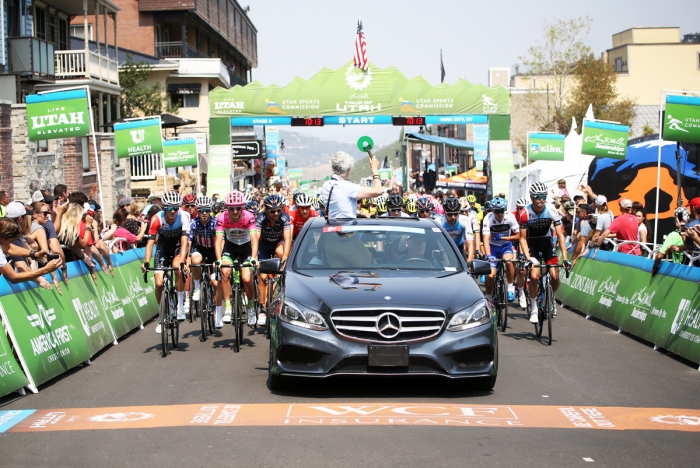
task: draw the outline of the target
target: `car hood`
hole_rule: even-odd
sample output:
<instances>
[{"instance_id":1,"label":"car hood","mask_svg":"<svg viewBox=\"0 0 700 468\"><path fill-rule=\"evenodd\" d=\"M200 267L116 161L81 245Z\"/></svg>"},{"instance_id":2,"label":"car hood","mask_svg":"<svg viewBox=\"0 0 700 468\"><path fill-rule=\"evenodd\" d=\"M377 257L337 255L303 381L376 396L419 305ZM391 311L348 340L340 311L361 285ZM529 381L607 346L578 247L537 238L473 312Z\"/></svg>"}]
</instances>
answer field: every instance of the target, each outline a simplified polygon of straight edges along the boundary
<instances>
[{"instance_id":1,"label":"car hood","mask_svg":"<svg viewBox=\"0 0 700 468\"><path fill-rule=\"evenodd\" d=\"M286 274L285 296L305 306L323 312L338 308L375 306L379 307L416 306L427 306L455 312L471 305L484 296L471 276L467 272L417 271L391 271L387 270L371 271L339 271L326 270L312 272L313 276L292 271Z\"/></svg>"}]
</instances>

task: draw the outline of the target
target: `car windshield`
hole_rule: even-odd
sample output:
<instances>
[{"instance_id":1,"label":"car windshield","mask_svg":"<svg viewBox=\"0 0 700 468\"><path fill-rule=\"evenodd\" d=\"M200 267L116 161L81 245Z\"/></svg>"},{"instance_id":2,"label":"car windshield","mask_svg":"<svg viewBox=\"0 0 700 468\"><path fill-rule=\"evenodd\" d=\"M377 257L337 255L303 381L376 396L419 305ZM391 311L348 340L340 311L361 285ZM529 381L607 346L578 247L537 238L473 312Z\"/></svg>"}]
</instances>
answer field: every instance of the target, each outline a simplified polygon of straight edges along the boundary
<instances>
[{"instance_id":1,"label":"car windshield","mask_svg":"<svg viewBox=\"0 0 700 468\"><path fill-rule=\"evenodd\" d=\"M294 269L299 271L329 269L361 269L365 270L382 269L423 270L463 271L455 250L450 244L451 240L438 228L425 228L397 226L362 225L352 226L328 226L308 229L295 256Z\"/></svg>"}]
</instances>

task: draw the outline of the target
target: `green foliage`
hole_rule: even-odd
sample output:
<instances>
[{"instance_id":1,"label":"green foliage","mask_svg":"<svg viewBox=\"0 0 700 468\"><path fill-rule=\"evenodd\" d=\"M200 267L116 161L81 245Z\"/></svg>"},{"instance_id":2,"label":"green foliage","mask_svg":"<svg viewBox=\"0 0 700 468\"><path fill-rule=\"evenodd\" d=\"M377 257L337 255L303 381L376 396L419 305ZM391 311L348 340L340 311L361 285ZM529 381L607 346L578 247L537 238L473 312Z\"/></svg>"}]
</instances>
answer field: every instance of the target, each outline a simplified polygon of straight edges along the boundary
<instances>
[{"instance_id":1,"label":"green foliage","mask_svg":"<svg viewBox=\"0 0 700 468\"><path fill-rule=\"evenodd\" d=\"M568 133L572 116L581 122L590 104L594 113L595 119L619 122L630 127L636 115L634 107L636 102L628 98L622 98L617 94L616 85L617 75L613 66L602 57L597 59L591 54L581 58L578 62L573 75L575 83L571 96L562 114L562 121L558 123L562 133Z\"/></svg>"},{"instance_id":2,"label":"green foliage","mask_svg":"<svg viewBox=\"0 0 700 468\"><path fill-rule=\"evenodd\" d=\"M644 136L651 135L655 133L655 131L649 124L645 124L642 129L642 136Z\"/></svg>"},{"instance_id":3,"label":"green foliage","mask_svg":"<svg viewBox=\"0 0 700 468\"><path fill-rule=\"evenodd\" d=\"M167 97L162 93L164 91L159 81L155 83L150 87L145 87L143 84L148 78L150 72L153 68L152 65L142 62L134 62L132 54L126 54L126 62L121 68L119 74L120 85L123 89L121 99L122 115L131 117L140 116L150 116L159 115L166 112L175 114L181 105L179 103L172 105Z\"/></svg>"}]
</instances>

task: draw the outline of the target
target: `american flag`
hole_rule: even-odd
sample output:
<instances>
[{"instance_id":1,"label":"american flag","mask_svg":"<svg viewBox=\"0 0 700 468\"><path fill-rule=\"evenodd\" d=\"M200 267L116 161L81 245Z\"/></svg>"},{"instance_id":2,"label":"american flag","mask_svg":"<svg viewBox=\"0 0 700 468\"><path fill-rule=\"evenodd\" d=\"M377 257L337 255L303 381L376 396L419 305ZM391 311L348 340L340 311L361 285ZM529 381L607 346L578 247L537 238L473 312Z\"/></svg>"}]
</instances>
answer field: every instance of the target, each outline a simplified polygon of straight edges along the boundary
<instances>
[{"instance_id":1,"label":"american flag","mask_svg":"<svg viewBox=\"0 0 700 468\"><path fill-rule=\"evenodd\" d=\"M357 34L356 36L354 58L354 65L362 69L367 72L369 63L368 64L365 38L362 24L361 19L358 18Z\"/></svg>"}]
</instances>

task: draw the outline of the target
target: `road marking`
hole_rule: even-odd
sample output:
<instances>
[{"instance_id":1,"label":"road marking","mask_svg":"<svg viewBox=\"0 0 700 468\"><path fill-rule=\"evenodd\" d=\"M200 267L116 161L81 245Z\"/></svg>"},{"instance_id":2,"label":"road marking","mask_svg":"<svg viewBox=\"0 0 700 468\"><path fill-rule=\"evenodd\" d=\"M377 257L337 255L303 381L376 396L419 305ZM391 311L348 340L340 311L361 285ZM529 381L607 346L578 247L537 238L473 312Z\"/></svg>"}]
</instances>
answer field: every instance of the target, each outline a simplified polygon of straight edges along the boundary
<instances>
[{"instance_id":1,"label":"road marking","mask_svg":"<svg viewBox=\"0 0 700 468\"><path fill-rule=\"evenodd\" d=\"M594 462L594 460L592 458L584 457L583 456L583 460L586 462Z\"/></svg>"},{"instance_id":2,"label":"road marking","mask_svg":"<svg viewBox=\"0 0 700 468\"><path fill-rule=\"evenodd\" d=\"M210 426L219 427L248 426L319 426L408 425L544 428L569 428L615 430L663 430L700 432L700 409L571 406L475 405L420 403L332 403L320 402L304 404L233 404L221 403L160 406L118 407L0 411L0 432L44 432L48 431Z\"/></svg>"}]
</instances>

